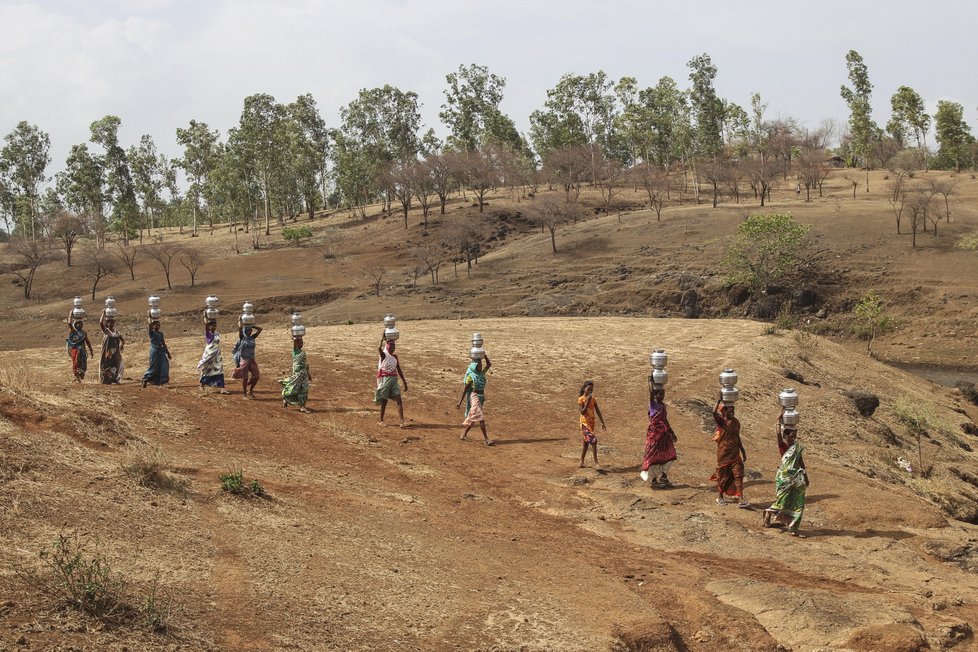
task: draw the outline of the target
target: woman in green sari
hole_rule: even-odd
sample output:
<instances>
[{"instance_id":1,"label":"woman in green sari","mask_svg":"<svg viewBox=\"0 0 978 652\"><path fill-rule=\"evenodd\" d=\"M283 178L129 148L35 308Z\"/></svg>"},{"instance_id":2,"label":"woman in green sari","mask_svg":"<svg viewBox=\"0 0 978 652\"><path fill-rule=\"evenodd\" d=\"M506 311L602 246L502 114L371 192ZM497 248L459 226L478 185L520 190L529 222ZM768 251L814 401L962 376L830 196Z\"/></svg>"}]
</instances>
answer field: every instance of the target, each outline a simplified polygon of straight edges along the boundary
<instances>
[{"instance_id":1,"label":"woman in green sari","mask_svg":"<svg viewBox=\"0 0 978 652\"><path fill-rule=\"evenodd\" d=\"M290 405L297 405L301 413L310 413L305 406L308 398L309 384L312 379L309 370L306 353L303 349L303 340L301 336L293 339L294 344L292 354L292 374L287 378L279 380L283 387L282 389L283 407L286 408Z\"/></svg>"},{"instance_id":2,"label":"woman in green sari","mask_svg":"<svg viewBox=\"0 0 978 652\"><path fill-rule=\"evenodd\" d=\"M487 355L482 359L471 362L463 379L463 390L456 407L461 407L464 400L466 407L463 423L465 429L460 437L461 440L467 440L467 436L471 428L477 423L480 427L485 445L492 446L495 442L488 437L483 408L485 397L486 373L492 365Z\"/></svg>"},{"instance_id":3,"label":"woman in green sari","mask_svg":"<svg viewBox=\"0 0 978 652\"><path fill-rule=\"evenodd\" d=\"M785 525L787 532L794 536L798 536L806 501L806 492L809 482L803 458L803 447L797 440L797 433L794 427L782 425L779 418L778 428L779 448L782 452L781 463L775 477L776 493L776 501L764 512L764 526L769 527L775 524Z\"/></svg>"}]
</instances>

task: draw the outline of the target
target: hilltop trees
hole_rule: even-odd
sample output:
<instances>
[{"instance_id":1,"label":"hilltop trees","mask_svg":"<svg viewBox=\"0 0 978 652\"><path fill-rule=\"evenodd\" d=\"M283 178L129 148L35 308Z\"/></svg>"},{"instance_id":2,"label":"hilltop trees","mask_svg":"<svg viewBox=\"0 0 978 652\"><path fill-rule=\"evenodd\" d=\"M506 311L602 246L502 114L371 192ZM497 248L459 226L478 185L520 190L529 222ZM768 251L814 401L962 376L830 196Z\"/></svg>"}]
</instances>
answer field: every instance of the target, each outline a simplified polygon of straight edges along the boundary
<instances>
[{"instance_id":1,"label":"hilltop trees","mask_svg":"<svg viewBox=\"0 0 978 652\"><path fill-rule=\"evenodd\" d=\"M0 153L0 194L4 195L5 215L12 216L16 225L16 232L35 241L38 236L38 214L41 195L41 185L46 181L45 172L50 160L50 136L38 127L22 120L13 130L4 137L5 144Z\"/></svg>"},{"instance_id":2,"label":"hilltop trees","mask_svg":"<svg viewBox=\"0 0 978 652\"><path fill-rule=\"evenodd\" d=\"M971 162L970 157L969 145L975 141L969 126L963 119L963 106L956 102L940 99L935 117L936 138L940 147L937 157L944 167L953 166L956 172L960 172L961 167Z\"/></svg>"},{"instance_id":3,"label":"hilltop trees","mask_svg":"<svg viewBox=\"0 0 978 652\"><path fill-rule=\"evenodd\" d=\"M190 183L187 193L187 199L191 202L192 214L192 235L196 236L199 206L201 197L205 195L205 184L215 163L219 138L219 131L211 131L206 123L191 120L186 128L176 128L176 142L184 148L183 157L176 162L185 172ZM212 230L213 222L208 210L208 221Z\"/></svg>"},{"instance_id":4,"label":"hilltop trees","mask_svg":"<svg viewBox=\"0 0 978 652\"><path fill-rule=\"evenodd\" d=\"M130 238L134 233L134 227L137 220L138 210L134 186L127 154L119 142L118 133L122 120L116 116L108 115L90 125L91 136L90 141L101 146L104 152L100 158L105 174L105 201L110 204L112 217L111 228L121 235L124 243L128 244Z\"/></svg>"},{"instance_id":5,"label":"hilltop trees","mask_svg":"<svg viewBox=\"0 0 978 652\"><path fill-rule=\"evenodd\" d=\"M931 118L926 112L923 98L913 89L907 86L901 86L891 98L892 117L888 123L886 129L901 146L905 146L910 135L914 137L917 147L923 155L925 165L926 167L926 136L931 123Z\"/></svg>"},{"instance_id":6,"label":"hilltop trees","mask_svg":"<svg viewBox=\"0 0 978 652\"><path fill-rule=\"evenodd\" d=\"M850 50L845 57L851 86L842 85L840 93L850 109L849 126L851 141L849 147L849 156L851 164L867 168L867 180L872 150L872 141L877 128L872 119L871 97L873 86L869 79L868 70L860 54L854 50Z\"/></svg>"},{"instance_id":7,"label":"hilltop trees","mask_svg":"<svg viewBox=\"0 0 978 652\"><path fill-rule=\"evenodd\" d=\"M505 145L515 150L525 149L525 145L512 120L501 111L500 107L506 82L504 78L490 72L487 66L471 64L467 66L460 65L457 71L446 75L445 103L441 107L439 117L450 132L448 143L451 148L465 152L474 150L481 146L490 144Z\"/></svg>"}]
</instances>

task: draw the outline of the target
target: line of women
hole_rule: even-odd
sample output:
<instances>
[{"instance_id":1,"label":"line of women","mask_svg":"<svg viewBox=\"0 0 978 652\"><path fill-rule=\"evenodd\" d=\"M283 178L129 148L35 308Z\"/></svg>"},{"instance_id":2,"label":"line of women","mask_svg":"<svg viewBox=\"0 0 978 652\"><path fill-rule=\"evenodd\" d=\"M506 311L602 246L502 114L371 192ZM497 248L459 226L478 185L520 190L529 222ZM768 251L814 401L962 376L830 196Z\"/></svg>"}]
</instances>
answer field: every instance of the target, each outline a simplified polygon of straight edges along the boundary
<instances>
[{"instance_id":1,"label":"line of women","mask_svg":"<svg viewBox=\"0 0 978 652\"><path fill-rule=\"evenodd\" d=\"M785 531L794 536L802 536L799 531L805 507L807 488L810 482L803 458L804 447L797 441L797 426L785 424L783 407L775 428L779 453L781 460L775 478L776 499L764 512L763 522L766 527L783 526ZM744 472L747 455L741 437L741 425L735 414L734 404L724 404L721 394L714 407L712 413L716 426L713 439L717 444L717 467L709 480L715 484L717 492L716 503L724 507L732 500L742 509L752 508L744 489ZM664 386L654 384L651 374L648 380L649 397L648 420L640 477L654 489L673 487L667 473L677 459L676 444L678 438L668 419ZM594 382L588 379L581 388L578 400L581 433L583 441L580 466L584 468L587 451L591 448L595 466L598 466L596 426L595 416L599 417L603 430L606 426L594 393Z\"/></svg>"},{"instance_id":2,"label":"line of women","mask_svg":"<svg viewBox=\"0 0 978 652\"><path fill-rule=\"evenodd\" d=\"M764 526L784 526L787 532L798 537L805 504L805 495L809 480L795 426L784 425L783 410L775 428L781 462L775 478L776 500L764 513ZM720 395L712 412L716 427L713 440L717 445L717 466L710 480L716 485L718 506L726 506L732 499L743 510L751 507L744 490L744 472L747 455L741 437L741 426L732 404L725 405ZM640 477L654 489L672 488L668 472L677 459L676 444L678 438L669 421L664 386L654 384L651 374L648 379L648 421ZM462 390L456 407L466 406L459 439L465 441L471 429L478 424L485 445L491 446L496 442L489 438L484 411L487 373L493 364L487 355L470 363L463 377ZM384 419L388 402L392 400L397 404L400 428L406 427L400 380L405 393L409 388L396 349L396 343L382 336L378 350L377 382L373 401L380 406L380 426L386 425ZM238 340L232 351L235 366L231 377L242 381L242 398L253 399L260 372L256 358L257 339L262 333L262 327L243 324L238 320ZM302 337L293 337L292 374L280 381L283 407L296 406L305 414L312 377ZM588 379L581 388L577 400L582 441L580 467L584 467L589 448L596 468L598 461L596 426L599 419L603 431L606 425L594 392L594 382ZM103 336L99 366L101 383L120 383L123 378L125 338L117 331L115 319L107 318L103 310L99 323ZM205 348L198 364L201 391L211 386L227 394L217 321L203 317ZM158 320L148 319L150 361L141 383L163 386L169 381L169 362L172 358ZM76 382L81 382L86 375L88 355L95 355L81 321L74 320L69 316L69 332L66 344Z\"/></svg>"}]
</instances>

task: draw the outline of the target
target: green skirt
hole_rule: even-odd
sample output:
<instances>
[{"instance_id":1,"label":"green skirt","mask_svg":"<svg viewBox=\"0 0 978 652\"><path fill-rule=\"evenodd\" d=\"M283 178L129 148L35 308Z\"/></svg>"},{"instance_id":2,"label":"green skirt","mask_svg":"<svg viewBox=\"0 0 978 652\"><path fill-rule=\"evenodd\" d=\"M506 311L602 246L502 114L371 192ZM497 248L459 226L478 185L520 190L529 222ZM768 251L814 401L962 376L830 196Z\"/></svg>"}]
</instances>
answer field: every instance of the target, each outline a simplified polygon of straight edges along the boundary
<instances>
[{"instance_id":1,"label":"green skirt","mask_svg":"<svg viewBox=\"0 0 978 652\"><path fill-rule=\"evenodd\" d=\"M385 376L375 393L374 402L378 404L387 400L399 398L401 395L401 391L399 387L398 378L395 376Z\"/></svg>"}]
</instances>

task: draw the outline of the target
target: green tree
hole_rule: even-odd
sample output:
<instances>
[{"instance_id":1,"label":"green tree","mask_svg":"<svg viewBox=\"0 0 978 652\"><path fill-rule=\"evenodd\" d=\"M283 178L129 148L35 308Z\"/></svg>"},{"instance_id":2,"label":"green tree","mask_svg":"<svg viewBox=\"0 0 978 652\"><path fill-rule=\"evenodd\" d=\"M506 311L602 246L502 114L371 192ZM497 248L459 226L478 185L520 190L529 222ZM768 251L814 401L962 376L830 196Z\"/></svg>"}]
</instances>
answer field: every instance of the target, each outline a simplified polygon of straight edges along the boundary
<instances>
[{"instance_id":1,"label":"green tree","mask_svg":"<svg viewBox=\"0 0 978 652\"><path fill-rule=\"evenodd\" d=\"M281 161L285 109L270 94L258 93L245 98L238 128L235 132L236 139L235 146L242 152L241 160L249 166L258 186L263 201L265 226L264 232L266 236L270 234L271 195L273 184L273 176Z\"/></svg>"},{"instance_id":2,"label":"green tree","mask_svg":"<svg viewBox=\"0 0 978 652\"><path fill-rule=\"evenodd\" d=\"M142 218L139 224L140 243L142 243L144 229L152 230L156 222L155 218L162 208L162 199L161 195L164 185L164 172L162 168L163 162L151 135L145 134L141 138L139 144L131 146L127 153L131 168L134 187L140 207Z\"/></svg>"},{"instance_id":3,"label":"green tree","mask_svg":"<svg viewBox=\"0 0 978 652\"><path fill-rule=\"evenodd\" d=\"M20 207L19 215L15 215L18 233L34 241L38 236L38 204L41 198L40 187L46 181L45 172L50 160L50 136L38 127L21 120L13 130L4 137L5 144L0 153L0 166L7 180L8 205L13 209Z\"/></svg>"},{"instance_id":4,"label":"green tree","mask_svg":"<svg viewBox=\"0 0 978 652\"><path fill-rule=\"evenodd\" d=\"M116 116L108 115L90 124L91 142L102 146L104 153L102 157L106 176L106 198L112 208L112 228L122 234L124 244L128 244L130 238L134 232L133 228L138 216L138 209L134 185L126 152L119 143L118 132L122 121Z\"/></svg>"},{"instance_id":5,"label":"green tree","mask_svg":"<svg viewBox=\"0 0 978 652\"><path fill-rule=\"evenodd\" d=\"M516 151L526 148L526 142L518 132L512 120L501 111L500 107L506 82L505 78L492 74L486 66L472 64L468 66L460 65L457 71L446 75L445 103L441 107L439 118L449 130L448 144L451 148L461 151L472 151L481 145L504 145Z\"/></svg>"},{"instance_id":6,"label":"green tree","mask_svg":"<svg viewBox=\"0 0 978 652\"><path fill-rule=\"evenodd\" d=\"M183 157L176 162L185 172L190 183L187 193L187 197L191 204L192 212L192 235L197 236L198 214L201 197L206 195L206 186L209 174L213 167L216 151L220 136L217 130L211 131L206 123L191 120L187 128L176 128L176 139L178 144L184 148ZM213 220L208 210L208 220L211 231L213 231Z\"/></svg>"},{"instance_id":7,"label":"green tree","mask_svg":"<svg viewBox=\"0 0 978 652\"><path fill-rule=\"evenodd\" d=\"M900 86L891 98L892 116L885 129L904 147L909 136L912 135L918 148L923 156L926 166L926 136L932 120L926 111L923 99L915 90L907 86Z\"/></svg>"},{"instance_id":8,"label":"green tree","mask_svg":"<svg viewBox=\"0 0 978 652\"><path fill-rule=\"evenodd\" d=\"M955 171L960 172L961 167L970 163L970 156L969 145L975 141L969 126L963 118L963 108L960 103L940 99L935 117L935 128L939 149L937 156L943 167L949 167L953 165Z\"/></svg>"},{"instance_id":9,"label":"green tree","mask_svg":"<svg viewBox=\"0 0 978 652\"><path fill-rule=\"evenodd\" d=\"M856 334L867 340L867 353L873 357L873 344L877 336L891 331L894 327L894 320L885 313L882 300L875 292L870 292L862 297L855 307L854 311L856 318Z\"/></svg>"},{"instance_id":10,"label":"green tree","mask_svg":"<svg viewBox=\"0 0 978 652\"><path fill-rule=\"evenodd\" d=\"M683 158L684 144L690 131L687 95L678 88L677 83L671 77L665 76L660 79L656 86L642 90L639 94L639 102L647 113L647 123L651 130L652 134L648 156L667 171L672 163Z\"/></svg>"},{"instance_id":11,"label":"green tree","mask_svg":"<svg viewBox=\"0 0 978 652\"><path fill-rule=\"evenodd\" d=\"M72 146L66 161L64 169L56 175L57 188L67 207L79 214L89 216L96 243L96 248L101 249L105 246L106 224L104 214L104 207L106 200L104 160L100 157L92 154L86 143Z\"/></svg>"},{"instance_id":12,"label":"green tree","mask_svg":"<svg viewBox=\"0 0 978 652\"><path fill-rule=\"evenodd\" d=\"M851 165L865 167L867 171L867 192L869 191L868 172L872 157L874 136L878 130L872 119L871 97L873 86L869 79L868 70L860 54L853 49L846 54L848 73L851 86L842 85L840 91L842 97L848 105L850 110L849 127L851 139L849 157Z\"/></svg>"},{"instance_id":13,"label":"green tree","mask_svg":"<svg viewBox=\"0 0 978 652\"><path fill-rule=\"evenodd\" d=\"M693 58L687 64L691 84L689 99L695 120L695 136L696 154L701 158L707 160L716 160L723 148L722 132L725 114L723 102L717 95L713 84L718 70L708 55L704 53Z\"/></svg>"},{"instance_id":14,"label":"green tree","mask_svg":"<svg viewBox=\"0 0 978 652\"><path fill-rule=\"evenodd\" d=\"M788 212L750 216L738 226L735 236L728 245L722 264L730 272L729 281L748 284L753 290L758 291L792 276L795 272L801 253L807 245L809 226L797 224Z\"/></svg>"},{"instance_id":15,"label":"green tree","mask_svg":"<svg viewBox=\"0 0 978 652\"><path fill-rule=\"evenodd\" d=\"M288 114L296 128L295 160L296 182L305 202L309 217L312 218L320 200L324 202L328 194L328 167L330 143L328 130L311 94L301 95L287 107Z\"/></svg>"}]
</instances>

